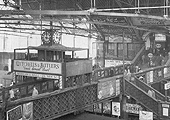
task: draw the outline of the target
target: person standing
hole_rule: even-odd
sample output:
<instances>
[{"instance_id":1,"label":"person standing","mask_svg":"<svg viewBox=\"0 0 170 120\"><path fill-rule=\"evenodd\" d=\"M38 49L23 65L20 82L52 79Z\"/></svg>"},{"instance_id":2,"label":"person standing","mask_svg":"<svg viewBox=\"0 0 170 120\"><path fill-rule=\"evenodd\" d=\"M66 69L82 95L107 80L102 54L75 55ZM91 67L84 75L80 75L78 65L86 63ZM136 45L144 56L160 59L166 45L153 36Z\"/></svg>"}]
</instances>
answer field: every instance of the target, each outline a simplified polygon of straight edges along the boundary
<instances>
[{"instance_id":1,"label":"person standing","mask_svg":"<svg viewBox=\"0 0 170 120\"><path fill-rule=\"evenodd\" d=\"M34 85L32 96L37 96L38 95L38 91Z\"/></svg>"},{"instance_id":2,"label":"person standing","mask_svg":"<svg viewBox=\"0 0 170 120\"><path fill-rule=\"evenodd\" d=\"M14 100L15 98L14 94L14 90L12 89L9 90L10 100Z\"/></svg>"}]
</instances>

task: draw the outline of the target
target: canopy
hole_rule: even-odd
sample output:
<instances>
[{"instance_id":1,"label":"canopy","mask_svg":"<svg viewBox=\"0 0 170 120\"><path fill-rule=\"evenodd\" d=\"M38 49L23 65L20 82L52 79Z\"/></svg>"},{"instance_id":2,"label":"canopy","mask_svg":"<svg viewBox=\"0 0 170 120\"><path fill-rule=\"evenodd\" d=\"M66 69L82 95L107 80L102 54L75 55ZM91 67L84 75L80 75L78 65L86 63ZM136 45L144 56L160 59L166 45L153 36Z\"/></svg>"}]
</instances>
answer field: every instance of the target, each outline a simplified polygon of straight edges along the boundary
<instances>
[{"instance_id":1,"label":"canopy","mask_svg":"<svg viewBox=\"0 0 170 120\"><path fill-rule=\"evenodd\" d=\"M43 45L37 46L30 46L27 48L32 49L41 50L45 50L58 51L76 51L87 50L87 48L81 48L67 47L60 44L54 44L50 46Z\"/></svg>"}]
</instances>

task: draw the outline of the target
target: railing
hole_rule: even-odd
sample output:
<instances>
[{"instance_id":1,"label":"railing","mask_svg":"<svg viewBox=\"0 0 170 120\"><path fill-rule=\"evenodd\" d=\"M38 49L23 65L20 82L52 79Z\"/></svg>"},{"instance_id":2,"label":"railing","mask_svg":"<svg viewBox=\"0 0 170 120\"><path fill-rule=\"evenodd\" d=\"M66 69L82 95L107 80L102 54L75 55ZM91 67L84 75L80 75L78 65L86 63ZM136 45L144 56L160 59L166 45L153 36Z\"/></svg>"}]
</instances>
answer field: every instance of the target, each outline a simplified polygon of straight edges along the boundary
<instances>
[{"instance_id":1,"label":"railing","mask_svg":"<svg viewBox=\"0 0 170 120\"><path fill-rule=\"evenodd\" d=\"M21 105L28 102L33 101L33 116L34 120L42 120L53 119L75 111L81 109L82 109L90 105L91 105L97 101L97 84L93 83L95 84L91 84L85 85L81 87L74 87L70 89L66 89L62 91L58 92L45 93L37 96L35 97L28 97L19 99L14 101L9 101L7 104L7 106L8 110L11 106L13 108L14 106ZM15 112L14 111L13 116L15 116Z\"/></svg>"},{"instance_id":2,"label":"railing","mask_svg":"<svg viewBox=\"0 0 170 120\"><path fill-rule=\"evenodd\" d=\"M145 46L143 46L140 51L136 54L135 58L133 59L131 63L135 65L135 63L136 65L138 61L139 62L142 57L143 53L144 55L145 50Z\"/></svg>"},{"instance_id":3,"label":"railing","mask_svg":"<svg viewBox=\"0 0 170 120\"><path fill-rule=\"evenodd\" d=\"M156 90L152 87L140 80L136 77L134 77L135 81L133 83L138 87L144 91L146 93L148 93L149 90L151 90L155 92L155 98L158 100L165 101L166 99L166 97L158 91ZM170 99L169 98L169 100L170 100Z\"/></svg>"},{"instance_id":4,"label":"railing","mask_svg":"<svg viewBox=\"0 0 170 120\"><path fill-rule=\"evenodd\" d=\"M123 65L121 65L114 67L110 67L98 69L93 72L93 77L92 81L95 82L96 82L101 79L115 76L120 75L122 75L124 71ZM133 66L130 64L125 64L125 68Z\"/></svg>"},{"instance_id":5,"label":"railing","mask_svg":"<svg viewBox=\"0 0 170 120\"><path fill-rule=\"evenodd\" d=\"M79 109L83 109L83 108L96 102L97 102L97 85L96 83L92 83L92 84L83 85L78 87L67 88L61 91L56 91L49 93L44 93L34 98L32 97L27 97L23 98L13 101L8 101L7 104L7 108L13 107L17 105L21 105L28 102L33 101L33 112L34 120L45 120L50 118L50 119L64 115L75 111ZM159 102L156 100L164 100L164 96L158 92L154 91L156 96L155 98L150 97L147 93L149 89L155 90L151 88L151 87L144 83L138 80L136 77L143 76L147 79L146 83L153 83L150 81L156 82L167 78L167 76L170 76L168 70L170 69L169 66L163 66L159 67L151 68L149 69L138 73L134 73L136 81L135 84L132 83L126 80L125 83L126 88L126 93L131 96L135 98L145 106L156 114L158 115L159 111ZM106 68L95 70L93 73L93 77L92 81L95 82L101 79L111 77L118 75L122 75L124 71L123 65L118 66ZM131 67L133 66L129 64L128 64L124 68Z\"/></svg>"},{"instance_id":6,"label":"railing","mask_svg":"<svg viewBox=\"0 0 170 120\"><path fill-rule=\"evenodd\" d=\"M170 67L170 66L159 66L157 67L149 68L149 69L141 71L137 73L134 73L135 76L139 78L141 75L144 79L144 82L148 84L150 84L154 83L159 82L166 79L170 77L170 69L169 71Z\"/></svg>"},{"instance_id":7,"label":"railing","mask_svg":"<svg viewBox=\"0 0 170 120\"><path fill-rule=\"evenodd\" d=\"M152 111L157 115L159 115L159 103L155 98L151 97L141 89L139 88L129 81L125 80L125 90L126 94L127 94L132 97L134 98L139 102L150 110Z\"/></svg>"},{"instance_id":8,"label":"railing","mask_svg":"<svg viewBox=\"0 0 170 120\"><path fill-rule=\"evenodd\" d=\"M97 81L97 80L109 77L112 77L118 75L122 75L124 71L124 70L123 66L124 65L118 65L120 66L111 67L96 69L93 74L93 81ZM133 69L134 66L135 63L136 65L136 63L141 57L141 56L145 49L145 47L143 46L140 51L139 51L135 57L132 61L131 64L125 64L125 65L124 67L127 68ZM135 70L131 70L133 71Z\"/></svg>"}]
</instances>

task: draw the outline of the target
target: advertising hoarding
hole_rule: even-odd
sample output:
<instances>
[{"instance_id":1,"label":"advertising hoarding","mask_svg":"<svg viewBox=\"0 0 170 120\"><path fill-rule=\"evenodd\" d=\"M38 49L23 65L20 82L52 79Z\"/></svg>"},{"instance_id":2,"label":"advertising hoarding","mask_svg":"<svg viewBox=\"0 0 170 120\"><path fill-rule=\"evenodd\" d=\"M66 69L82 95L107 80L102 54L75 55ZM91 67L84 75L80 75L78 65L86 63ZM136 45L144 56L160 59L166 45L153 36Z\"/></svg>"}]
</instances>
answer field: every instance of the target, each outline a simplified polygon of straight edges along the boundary
<instances>
[{"instance_id":1,"label":"advertising hoarding","mask_svg":"<svg viewBox=\"0 0 170 120\"><path fill-rule=\"evenodd\" d=\"M118 102L112 102L112 115L119 116L120 116L120 103Z\"/></svg>"},{"instance_id":2,"label":"advertising hoarding","mask_svg":"<svg viewBox=\"0 0 170 120\"><path fill-rule=\"evenodd\" d=\"M153 120L153 112L143 111L139 111L139 120Z\"/></svg>"},{"instance_id":3,"label":"advertising hoarding","mask_svg":"<svg viewBox=\"0 0 170 120\"><path fill-rule=\"evenodd\" d=\"M155 41L156 41L159 42L157 41L161 42L166 41L166 36L162 34L155 34Z\"/></svg>"},{"instance_id":4,"label":"advertising hoarding","mask_svg":"<svg viewBox=\"0 0 170 120\"><path fill-rule=\"evenodd\" d=\"M16 72L16 75L26 76L33 77L45 78L54 79L59 79L59 77L60 76L56 75L42 74L32 73L20 72Z\"/></svg>"},{"instance_id":5,"label":"advertising hoarding","mask_svg":"<svg viewBox=\"0 0 170 120\"><path fill-rule=\"evenodd\" d=\"M107 102L103 102L103 113L106 114L111 114L111 102L109 101L105 101Z\"/></svg>"},{"instance_id":6,"label":"advertising hoarding","mask_svg":"<svg viewBox=\"0 0 170 120\"><path fill-rule=\"evenodd\" d=\"M102 103L98 103L94 104L94 112L97 113L102 113Z\"/></svg>"},{"instance_id":7,"label":"advertising hoarding","mask_svg":"<svg viewBox=\"0 0 170 120\"><path fill-rule=\"evenodd\" d=\"M33 102L28 102L30 103L23 104L23 112L22 117L23 119L21 120L33 120Z\"/></svg>"},{"instance_id":8,"label":"advertising hoarding","mask_svg":"<svg viewBox=\"0 0 170 120\"><path fill-rule=\"evenodd\" d=\"M56 74L62 74L62 65L61 63L51 62L35 61L30 61L18 60L14 60L14 65L13 63L14 67L14 70L17 71L33 72L35 73L35 72L39 73L43 73Z\"/></svg>"},{"instance_id":9,"label":"advertising hoarding","mask_svg":"<svg viewBox=\"0 0 170 120\"><path fill-rule=\"evenodd\" d=\"M143 108L139 105L135 104L126 103L126 112L128 113L139 114L139 111L143 110L141 109Z\"/></svg>"},{"instance_id":10,"label":"advertising hoarding","mask_svg":"<svg viewBox=\"0 0 170 120\"><path fill-rule=\"evenodd\" d=\"M20 105L16 107L11 109L8 111L7 112L7 120L22 120L22 106Z\"/></svg>"},{"instance_id":11,"label":"advertising hoarding","mask_svg":"<svg viewBox=\"0 0 170 120\"><path fill-rule=\"evenodd\" d=\"M102 99L113 96L116 96L116 78L113 78L109 79L105 81L100 81L98 84L98 99Z\"/></svg>"},{"instance_id":12,"label":"advertising hoarding","mask_svg":"<svg viewBox=\"0 0 170 120\"><path fill-rule=\"evenodd\" d=\"M33 120L33 102L28 102L30 103L26 103L22 105L17 106L7 111L7 120Z\"/></svg>"},{"instance_id":13,"label":"advertising hoarding","mask_svg":"<svg viewBox=\"0 0 170 120\"><path fill-rule=\"evenodd\" d=\"M121 60L105 60L105 67L109 67L114 66L123 65L123 61ZM125 64L131 64L131 61L124 61Z\"/></svg>"}]
</instances>

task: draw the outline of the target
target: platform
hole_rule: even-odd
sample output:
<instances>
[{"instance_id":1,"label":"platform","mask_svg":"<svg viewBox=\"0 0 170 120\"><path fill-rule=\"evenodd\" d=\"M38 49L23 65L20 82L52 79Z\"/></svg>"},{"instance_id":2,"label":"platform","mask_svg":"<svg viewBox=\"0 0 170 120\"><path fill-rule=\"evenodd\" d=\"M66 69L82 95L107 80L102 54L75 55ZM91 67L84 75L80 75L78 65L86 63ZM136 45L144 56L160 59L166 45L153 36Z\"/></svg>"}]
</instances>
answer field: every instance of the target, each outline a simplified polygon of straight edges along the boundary
<instances>
[{"instance_id":1,"label":"platform","mask_svg":"<svg viewBox=\"0 0 170 120\"><path fill-rule=\"evenodd\" d=\"M99 115L88 113L81 113L83 114L76 115L72 114L66 115L62 117L61 117L53 120L122 120L124 119L113 118L115 117L110 117Z\"/></svg>"}]
</instances>

